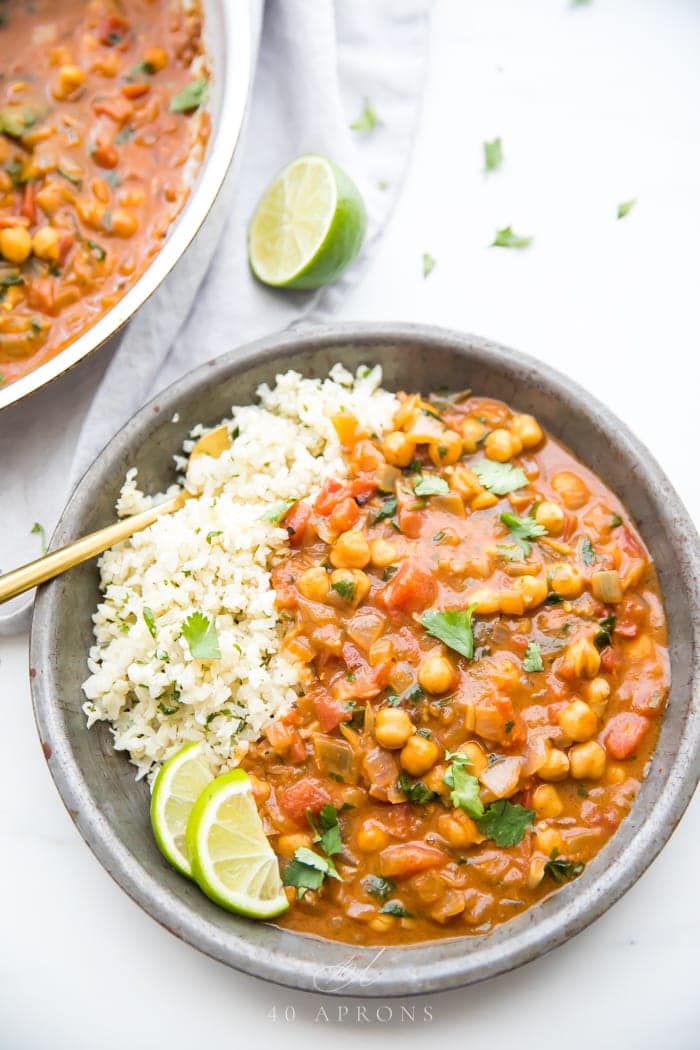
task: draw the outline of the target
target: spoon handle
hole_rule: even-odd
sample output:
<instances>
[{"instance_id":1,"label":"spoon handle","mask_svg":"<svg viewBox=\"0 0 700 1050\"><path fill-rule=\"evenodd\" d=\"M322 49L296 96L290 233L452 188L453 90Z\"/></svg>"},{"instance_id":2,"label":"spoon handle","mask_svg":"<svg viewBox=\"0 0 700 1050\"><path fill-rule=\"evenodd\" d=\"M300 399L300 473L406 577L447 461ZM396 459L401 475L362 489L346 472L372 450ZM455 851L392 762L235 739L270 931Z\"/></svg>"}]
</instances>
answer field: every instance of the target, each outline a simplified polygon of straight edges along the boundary
<instances>
[{"instance_id":1,"label":"spoon handle","mask_svg":"<svg viewBox=\"0 0 700 1050\"><path fill-rule=\"evenodd\" d=\"M181 508L187 498L187 494L182 492L176 496L142 512L128 517L88 535L27 564L0 576L0 604L88 560L150 525L161 515L171 513Z\"/></svg>"}]
</instances>

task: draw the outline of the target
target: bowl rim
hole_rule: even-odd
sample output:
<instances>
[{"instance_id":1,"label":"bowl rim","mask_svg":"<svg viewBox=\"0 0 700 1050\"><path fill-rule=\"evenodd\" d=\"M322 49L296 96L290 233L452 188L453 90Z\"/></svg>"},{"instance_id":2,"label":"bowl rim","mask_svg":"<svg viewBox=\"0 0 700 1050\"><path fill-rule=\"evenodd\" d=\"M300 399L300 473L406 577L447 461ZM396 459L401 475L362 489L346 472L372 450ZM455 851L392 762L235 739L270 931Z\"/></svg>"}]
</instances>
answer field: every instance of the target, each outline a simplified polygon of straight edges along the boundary
<instances>
[{"instance_id":1,"label":"bowl rim","mask_svg":"<svg viewBox=\"0 0 700 1050\"><path fill-rule=\"evenodd\" d=\"M103 465L153 430L194 392L257 365L292 367L299 352L348 347L409 344L415 349L449 348L490 364L525 369L558 399L578 405L625 455L638 463L654 493L653 499L665 531L672 534L690 607L691 689L680 744L668 771L665 788L654 799L642 824L634 833L624 820L613 839L622 848L604 866L593 860L581 878L591 881L580 890L571 883L522 914L529 919L506 943L489 943L489 935L472 951L442 959L440 945L473 945L478 938L458 938L393 949L362 949L274 929L278 944L268 945L262 937L226 936L143 869L136 856L124 847L101 812L91 803L89 787L75 758L51 689L51 627L59 599L55 581L41 586L35 602L30 643L30 675L35 721L52 777L68 811L89 847L123 890L163 926L204 953L239 970L283 986L332 994L391 997L420 994L464 986L505 973L550 951L591 924L625 893L653 861L682 817L700 777L700 596L691 584L700 577L700 548L696 529L672 485L646 448L608 408L563 374L535 358L482 337L422 324L355 322L273 334L225 354L179 379L136 413L103 450L81 480L63 512L50 543L53 548L71 540ZM320 955L332 955L333 963L318 965Z\"/></svg>"},{"instance_id":2,"label":"bowl rim","mask_svg":"<svg viewBox=\"0 0 700 1050\"><path fill-rule=\"evenodd\" d=\"M216 93L217 120L212 122L212 132L188 199L170 227L162 247L138 279L117 302L93 324L45 362L0 390L0 411L26 398L51 383L105 346L108 341L119 333L137 312L152 296L185 254L205 223L228 176L240 139L250 98L253 69L253 19L250 0L225 0L219 3L218 15L223 27L222 39L225 49L224 75L217 78ZM202 0L207 19L207 0ZM229 60L232 53L236 61Z\"/></svg>"}]
</instances>

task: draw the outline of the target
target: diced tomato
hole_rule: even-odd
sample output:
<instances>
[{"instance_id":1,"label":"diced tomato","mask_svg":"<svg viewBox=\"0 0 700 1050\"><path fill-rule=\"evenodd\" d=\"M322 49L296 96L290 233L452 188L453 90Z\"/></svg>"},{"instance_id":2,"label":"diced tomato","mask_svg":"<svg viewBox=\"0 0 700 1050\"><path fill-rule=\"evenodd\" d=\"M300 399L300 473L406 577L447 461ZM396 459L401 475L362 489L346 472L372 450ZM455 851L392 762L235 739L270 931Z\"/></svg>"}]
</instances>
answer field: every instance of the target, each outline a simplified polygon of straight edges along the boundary
<instances>
[{"instance_id":1,"label":"diced tomato","mask_svg":"<svg viewBox=\"0 0 700 1050\"><path fill-rule=\"evenodd\" d=\"M303 740L298 732L294 731L292 741L288 753L288 758L292 763L297 764L304 762L306 758L306 748Z\"/></svg>"},{"instance_id":2,"label":"diced tomato","mask_svg":"<svg viewBox=\"0 0 700 1050\"><path fill-rule=\"evenodd\" d=\"M437 595L437 585L431 573L425 569L415 560L409 559L403 561L397 572L378 595L387 609L395 608L408 612L415 612L423 610L433 603Z\"/></svg>"},{"instance_id":3,"label":"diced tomato","mask_svg":"<svg viewBox=\"0 0 700 1050\"><path fill-rule=\"evenodd\" d=\"M321 515L325 515L329 514L336 504L343 497L339 495L343 490L343 486L341 482L336 479L330 478L324 482L315 502L314 507L315 511Z\"/></svg>"},{"instance_id":4,"label":"diced tomato","mask_svg":"<svg viewBox=\"0 0 700 1050\"><path fill-rule=\"evenodd\" d=\"M298 735L295 729L288 725L285 725L280 719L276 719L267 726L264 733L274 751L280 755L285 755L290 749L294 740L294 737Z\"/></svg>"},{"instance_id":5,"label":"diced tomato","mask_svg":"<svg viewBox=\"0 0 700 1050\"><path fill-rule=\"evenodd\" d=\"M634 595L628 595L617 606L615 611L616 619L614 634L627 638L633 638L637 636L648 615L648 606L642 599Z\"/></svg>"},{"instance_id":6,"label":"diced tomato","mask_svg":"<svg viewBox=\"0 0 700 1050\"><path fill-rule=\"evenodd\" d=\"M291 546L296 547L301 546L311 515L311 508L307 503L300 501L292 506L283 519L283 526L287 529L289 536L289 542Z\"/></svg>"},{"instance_id":7,"label":"diced tomato","mask_svg":"<svg viewBox=\"0 0 700 1050\"><path fill-rule=\"evenodd\" d=\"M474 732L487 741L496 742L503 747L509 747L523 743L527 736L527 730L521 715L516 711L510 697L495 695L481 698L475 705L475 723Z\"/></svg>"},{"instance_id":8,"label":"diced tomato","mask_svg":"<svg viewBox=\"0 0 700 1050\"><path fill-rule=\"evenodd\" d=\"M276 593L276 605L280 608L292 608L297 605L298 595L295 585L295 580L294 575L290 570L290 566L283 562L272 570L271 577L271 581Z\"/></svg>"},{"instance_id":9,"label":"diced tomato","mask_svg":"<svg viewBox=\"0 0 700 1050\"><path fill-rule=\"evenodd\" d=\"M382 818L383 823L389 833L396 838L403 839L407 838L411 831L411 827L415 813L413 806L407 802L392 804Z\"/></svg>"},{"instance_id":10,"label":"diced tomato","mask_svg":"<svg viewBox=\"0 0 700 1050\"><path fill-rule=\"evenodd\" d=\"M647 717L633 712L621 712L611 718L604 732L603 741L608 754L612 757L619 760L627 759L635 753L649 730L651 723Z\"/></svg>"},{"instance_id":11,"label":"diced tomato","mask_svg":"<svg viewBox=\"0 0 700 1050\"><path fill-rule=\"evenodd\" d=\"M409 538L419 538L423 518L419 499L412 493L403 491L400 487L397 496L398 511L397 518L400 531Z\"/></svg>"},{"instance_id":12,"label":"diced tomato","mask_svg":"<svg viewBox=\"0 0 700 1050\"><path fill-rule=\"evenodd\" d=\"M428 869L443 865L448 859L443 851L416 841L388 846L382 850L379 857L379 868L382 875L388 877L407 877Z\"/></svg>"},{"instance_id":13,"label":"diced tomato","mask_svg":"<svg viewBox=\"0 0 700 1050\"><path fill-rule=\"evenodd\" d=\"M601 651L601 669L607 673L613 673L617 668L621 660L620 655L613 647L609 646Z\"/></svg>"},{"instance_id":14,"label":"diced tomato","mask_svg":"<svg viewBox=\"0 0 700 1050\"><path fill-rule=\"evenodd\" d=\"M101 43L106 46L118 46L124 42L129 33L130 28L128 22L115 14L104 19L100 24L98 32L98 38Z\"/></svg>"},{"instance_id":15,"label":"diced tomato","mask_svg":"<svg viewBox=\"0 0 700 1050\"><path fill-rule=\"evenodd\" d=\"M329 516L329 523L332 529L339 533L349 530L356 524L360 516L360 512L357 504L353 498L348 497L342 500L334 507Z\"/></svg>"},{"instance_id":16,"label":"diced tomato","mask_svg":"<svg viewBox=\"0 0 700 1050\"><path fill-rule=\"evenodd\" d=\"M633 557L645 559L646 555L644 550L640 543L631 531L626 526L621 529L622 535L621 545L627 554Z\"/></svg>"},{"instance_id":17,"label":"diced tomato","mask_svg":"<svg viewBox=\"0 0 700 1050\"><path fill-rule=\"evenodd\" d=\"M558 725L560 713L568 706L569 702L567 699L562 701L559 701L549 704L547 710L549 723L553 725Z\"/></svg>"},{"instance_id":18,"label":"diced tomato","mask_svg":"<svg viewBox=\"0 0 700 1050\"><path fill-rule=\"evenodd\" d=\"M47 277L39 280L32 281L29 287L28 294L28 302L34 308L51 315L54 312L56 304L56 287L54 278Z\"/></svg>"},{"instance_id":19,"label":"diced tomato","mask_svg":"<svg viewBox=\"0 0 700 1050\"><path fill-rule=\"evenodd\" d=\"M352 452L350 464L352 472L370 472L375 470L385 462L383 455L379 451L370 440L365 439L357 442Z\"/></svg>"},{"instance_id":20,"label":"diced tomato","mask_svg":"<svg viewBox=\"0 0 700 1050\"><path fill-rule=\"evenodd\" d=\"M63 266L69 253L75 242L75 238L73 234L64 234L59 240L58 247L59 257L58 261L61 266Z\"/></svg>"},{"instance_id":21,"label":"diced tomato","mask_svg":"<svg viewBox=\"0 0 700 1050\"><path fill-rule=\"evenodd\" d=\"M371 667L367 665L364 661L346 675L340 677L332 684L332 692L335 699L342 702L351 699L360 699L367 700L376 697L387 684L393 665L391 660L384 660Z\"/></svg>"},{"instance_id":22,"label":"diced tomato","mask_svg":"<svg viewBox=\"0 0 700 1050\"><path fill-rule=\"evenodd\" d=\"M24 216L33 224L37 223L37 218L35 200L35 186L32 181L28 181L24 187L21 210L21 214Z\"/></svg>"},{"instance_id":23,"label":"diced tomato","mask_svg":"<svg viewBox=\"0 0 700 1050\"><path fill-rule=\"evenodd\" d=\"M107 116L118 124L124 124L133 114L133 105L125 98L121 95L115 95L97 99L91 103L96 114Z\"/></svg>"},{"instance_id":24,"label":"diced tomato","mask_svg":"<svg viewBox=\"0 0 700 1050\"><path fill-rule=\"evenodd\" d=\"M317 813L325 805L331 803L331 796L318 780L306 777L301 779L288 788L279 792L277 798L280 808L284 814L294 821L305 824L307 810Z\"/></svg>"},{"instance_id":25,"label":"diced tomato","mask_svg":"<svg viewBox=\"0 0 700 1050\"><path fill-rule=\"evenodd\" d=\"M348 709L345 703L332 696L325 690L320 690L314 697L314 703L321 730L325 733L330 733L342 722L349 718Z\"/></svg>"},{"instance_id":26,"label":"diced tomato","mask_svg":"<svg viewBox=\"0 0 700 1050\"><path fill-rule=\"evenodd\" d=\"M564 523L561 535L562 542L568 543L575 531L577 526L577 517L573 514L565 514Z\"/></svg>"},{"instance_id":27,"label":"diced tomato","mask_svg":"<svg viewBox=\"0 0 700 1050\"><path fill-rule=\"evenodd\" d=\"M361 504L367 502L376 491L376 483L372 478L360 477L346 482L341 482L336 479L327 479L324 483L314 505L314 509L317 513L325 516L331 513L337 505L347 499L352 499Z\"/></svg>"},{"instance_id":28,"label":"diced tomato","mask_svg":"<svg viewBox=\"0 0 700 1050\"><path fill-rule=\"evenodd\" d=\"M584 822L590 826L601 826L607 829L609 833L617 828L620 822L620 813L612 806L603 807L593 802L587 800L581 803L581 816Z\"/></svg>"}]
</instances>

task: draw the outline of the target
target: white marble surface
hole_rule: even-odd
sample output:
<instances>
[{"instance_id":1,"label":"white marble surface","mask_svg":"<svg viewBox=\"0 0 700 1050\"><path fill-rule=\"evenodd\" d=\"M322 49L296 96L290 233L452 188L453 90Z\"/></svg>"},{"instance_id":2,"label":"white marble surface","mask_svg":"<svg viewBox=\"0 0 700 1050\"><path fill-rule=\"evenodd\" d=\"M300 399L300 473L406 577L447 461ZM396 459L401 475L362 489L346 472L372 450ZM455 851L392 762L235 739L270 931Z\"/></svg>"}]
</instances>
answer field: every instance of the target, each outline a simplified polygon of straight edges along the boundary
<instances>
[{"instance_id":1,"label":"white marble surface","mask_svg":"<svg viewBox=\"0 0 700 1050\"><path fill-rule=\"evenodd\" d=\"M414 319L472 330L525 349L569 373L608 403L654 451L697 520L700 510L697 458L697 246L700 241L700 6L693 0L598 0L572 10L564 0L440 0L435 6L429 83L410 176L394 218L365 279L343 306L344 319ZM418 1000L413 1021L394 1004L365 1004L367 1022L353 1005L285 991L227 970L174 939L138 909L111 881L80 839L52 786L33 727L26 667L26 638L0 643L0 700L4 715L0 768L2 938L0 952L0 1050L232 1047L270 1040L294 1048L324 1039L339 1045L428 1046L437 1038L470 1047L645 1050L660 1045L685 1050L698 1046L697 946L700 936L696 886L700 852L700 806L697 797L662 855L623 900L586 932L544 959L480 987ZM488 250L495 228L507 225L537 238L528 253ZM481 140L501 134L507 159L502 172L487 179L481 174ZM640 203L626 219L615 221L616 204L634 196ZM423 282L420 255L427 250L438 260L433 274Z\"/></svg>"}]
</instances>

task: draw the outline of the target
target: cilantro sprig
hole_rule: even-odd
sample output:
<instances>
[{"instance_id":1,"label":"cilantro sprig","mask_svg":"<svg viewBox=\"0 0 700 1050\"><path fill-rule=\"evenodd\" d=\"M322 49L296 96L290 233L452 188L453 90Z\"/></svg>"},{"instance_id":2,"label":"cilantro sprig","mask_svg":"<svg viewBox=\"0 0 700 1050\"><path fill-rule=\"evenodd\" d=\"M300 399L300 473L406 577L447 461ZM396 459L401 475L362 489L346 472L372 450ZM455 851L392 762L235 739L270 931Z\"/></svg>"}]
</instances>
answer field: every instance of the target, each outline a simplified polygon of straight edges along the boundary
<instances>
[{"instance_id":1,"label":"cilantro sprig","mask_svg":"<svg viewBox=\"0 0 700 1050\"><path fill-rule=\"evenodd\" d=\"M474 653L474 639L472 625L472 615L477 605L470 605L466 610L445 612L429 610L420 617L420 622L429 635L437 638L449 647L469 660L473 659Z\"/></svg>"},{"instance_id":2,"label":"cilantro sprig","mask_svg":"<svg viewBox=\"0 0 700 1050\"><path fill-rule=\"evenodd\" d=\"M486 459L480 459L472 468L483 486L496 495L503 496L528 485L529 481L523 470L508 463L502 463Z\"/></svg>"},{"instance_id":3,"label":"cilantro sprig","mask_svg":"<svg viewBox=\"0 0 700 1050\"><path fill-rule=\"evenodd\" d=\"M550 858L544 866L544 872L559 884L577 877L583 872L585 865L582 861L574 862L559 856L559 852L555 847L550 854Z\"/></svg>"},{"instance_id":4,"label":"cilantro sprig","mask_svg":"<svg viewBox=\"0 0 700 1050\"><path fill-rule=\"evenodd\" d=\"M413 487L414 495L421 497L440 496L449 494L449 486L446 480L434 474L429 474L420 476L414 480Z\"/></svg>"},{"instance_id":5,"label":"cilantro sprig","mask_svg":"<svg viewBox=\"0 0 700 1050\"><path fill-rule=\"evenodd\" d=\"M479 794L480 785L476 776L468 772L467 767L472 764L467 756L460 752L445 752L445 759L450 763L443 778L443 783L451 789L450 799L454 807L463 809L469 816L475 819L483 817L485 810Z\"/></svg>"},{"instance_id":6,"label":"cilantro sprig","mask_svg":"<svg viewBox=\"0 0 700 1050\"><path fill-rule=\"evenodd\" d=\"M340 825L338 821L338 813L334 806L328 804L323 806L318 814L317 823L311 810L306 811L307 820L314 834L314 843L318 843L326 856L330 857L343 851Z\"/></svg>"},{"instance_id":7,"label":"cilantro sprig","mask_svg":"<svg viewBox=\"0 0 700 1050\"><path fill-rule=\"evenodd\" d=\"M203 77L194 80L189 83L179 92L173 97L170 103L170 111L178 113L187 113L197 109L207 101L209 88L208 80Z\"/></svg>"},{"instance_id":8,"label":"cilantro sprig","mask_svg":"<svg viewBox=\"0 0 700 1050\"><path fill-rule=\"evenodd\" d=\"M500 515L501 522L507 526L515 544L519 547L524 557L528 559L532 548L531 540L538 539L547 534L547 529L538 523L530 516L521 517L510 512L505 512Z\"/></svg>"},{"instance_id":9,"label":"cilantro sprig","mask_svg":"<svg viewBox=\"0 0 700 1050\"><path fill-rule=\"evenodd\" d=\"M542 672L544 668L540 646L536 641L530 641L527 646L523 659L523 669L527 672Z\"/></svg>"},{"instance_id":10,"label":"cilantro sprig","mask_svg":"<svg viewBox=\"0 0 700 1050\"><path fill-rule=\"evenodd\" d=\"M331 859L327 857L323 857L306 847L302 846L296 849L292 858L283 873L283 884L297 888L298 899L302 899L308 890L319 890L327 877L342 881Z\"/></svg>"},{"instance_id":11,"label":"cilantro sprig","mask_svg":"<svg viewBox=\"0 0 700 1050\"><path fill-rule=\"evenodd\" d=\"M522 840L528 827L534 822L534 811L518 804L513 804L503 798L488 805L482 817L478 818L476 822L482 834L491 839L500 847L509 847L519 844Z\"/></svg>"},{"instance_id":12,"label":"cilantro sprig","mask_svg":"<svg viewBox=\"0 0 700 1050\"><path fill-rule=\"evenodd\" d=\"M221 655L218 636L214 622L205 615L198 611L192 613L185 621L182 626L182 634L188 645L193 658L205 660L220 659Z\"/></svg>"}]
</instances>

